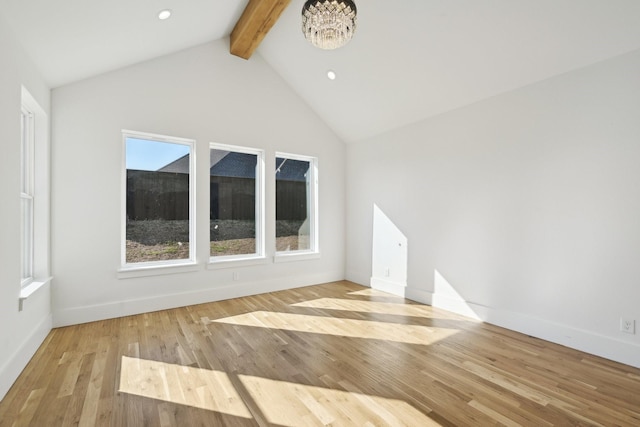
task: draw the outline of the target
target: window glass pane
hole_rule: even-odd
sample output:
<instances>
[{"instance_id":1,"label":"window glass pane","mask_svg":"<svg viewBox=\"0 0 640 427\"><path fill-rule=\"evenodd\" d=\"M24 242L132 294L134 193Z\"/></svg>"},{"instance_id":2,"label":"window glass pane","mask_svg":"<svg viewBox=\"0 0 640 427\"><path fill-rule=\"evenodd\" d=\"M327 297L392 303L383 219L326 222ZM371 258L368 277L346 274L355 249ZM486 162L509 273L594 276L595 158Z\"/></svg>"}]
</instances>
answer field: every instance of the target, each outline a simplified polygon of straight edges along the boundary
<instances>
[{"instance_id":1,"label":"window glass pane","mask_svg":"<svg viewBox=\"0 0 640 427\"><path fill-rule=\"evenodd\" d=\"M296 160L283 157L276 157L276 251L282 251L311 250L311 198L310 187L311 173L310 169L311 165L310 161Z\"/></svg>"},{"instance_id":2,"label":"window glass pane","mask_svg":"<svg viewBox=\"0 0 640 427\"><path fill-rule=\"evenodd\" d=\"M22 111L21 116L21 193L30 194L30 165L30 154L29 129L29 117L28 112Z\"/></svg>"},{"instance_id":3,"label":"window glass pane","mask_svg":"<svg viewBox=\"0 0 640 427\"><path fill-rule=\"evenodd\" d=\"M33 116L27 111L24 108L21 113L21 202L21 217L20 221L21 243L21 281L24 286L31 281L33 274L33 222L34 218L33 213L33 197L31 184L33 171L32 164L33 149L32 148L32 134L31 129L33 125Z\"/></svg>"},{"instance_id":4,"label":"window glass pane","mask_svg":"<svg viewBox=\"0 0 640 427\"><path fill-rule=\"evenodd\" d=\"M254 154L213 148L210 151L210 242L211 256L221 256L253 254L257 253L256 236L256 199L258 154Z\"/></svg>"},{"instance_id":5,"label":"window glass pane","mask_svg":"<svg viewBox=\"0 0 640 427\"><path fill-rule=\"evenodd\" d=\"M126 137L126 263L190 259L190 232L189 220L190 216L190 145Z\"/></svg>"},{"instance_id":6,"label":"window glass pane","mask_svg":"<svg viewBox=\"0 0 640 427\"><path fill-rule=\"evenodd\" d=\"M32 278L33 274L33 224L33 200L29 197L21 197L21 235L22 239L21 250L22 282Z\"/></svg>"}]
</instances>

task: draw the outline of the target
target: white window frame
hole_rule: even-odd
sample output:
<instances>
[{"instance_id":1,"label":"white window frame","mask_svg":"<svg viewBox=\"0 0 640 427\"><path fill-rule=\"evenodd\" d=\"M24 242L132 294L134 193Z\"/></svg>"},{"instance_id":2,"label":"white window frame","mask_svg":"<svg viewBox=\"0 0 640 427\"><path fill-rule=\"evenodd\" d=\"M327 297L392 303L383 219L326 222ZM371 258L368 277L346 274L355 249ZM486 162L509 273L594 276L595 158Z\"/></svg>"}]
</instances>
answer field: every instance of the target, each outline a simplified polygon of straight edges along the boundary
<instances>
[{"instance_id":1,"label":"white window frame","mask_svg":"<svg viewBox=\"0 0 640 427\"><path fill-rule=\"evenodd\" d=\"M35 144L34 137L35 133L34 114L23 105L21 111L21 186L20 190L21 216L21 288L23 289L31 284L34 279L34 206L35 202L34 193L34 183L35 179L34 166L34 158Z\"/></svg>"},{"instance_id":2,"label":"white window frame","mask_svg":"<svg viewBox=\"0 0 640 427\"><path fill-rule=\"evenodd\" d=\"M319 233L318 175L318 161L317 157L281 152L276 152L274 160L280 158L309 162L310 166L309 170L310 176L306 176L309 190L307 195L308 199L309 218L310 236L309 235L310 249L287 251L275 251L274 262L281 262L296 261L319 258L320 256ZM276 201L275 184L277 170L275 165L273 174L274 184L274 205ZM274 237L274 245L275 243L275 235Z\"/></svg>"},{"instance_id":3,"label":"white window frame","mask_svg":"<svg viewBox=\"0 0 640 427\"><path fill-rule=\"evenodd\" d=\"M50 284L52 278L50 274L50 174L49 120L46 112L24 86L21 89L21 148L20 209L22 213L25 200L30 207L28 215L20 215L21 229L21 275L19 299L19 310L22 310L24 301L41 288Z\"/></svg>"},{"instance_id":4,"label":"white window frame","mask_svg":"<svg viewBox=\"0 0 640 427\"><path fill-rule=\"evenodd\" d=\"M265 195L264 163L265 155L264 150L240 146L210 142L209 146L209 151L214 150L220 150L255 155L257 156L256 171L255 194L256 194L255 207L256 252L252 254L212 256L209 248L209 268L217 268L236 267L240 265L250 265L265 262L265 214L264 193Z\"/></svg>"},{"instance_id":5,"label":"white window frame","mask_svg":"<svg viewBox=\"0 0 640 427\"><path fill-rule=\"evenodd\" d=\"M128 130L122 130L122 163L121 188L121 266L118 272L118 278L125 278L177 273L196 270L196 192L196 141L192 139ZM189 259L155 261L132 263L126 263L126 229L127 183L126 144L128 138L183 145L189 147Z\"/></svg>"}]
</instances>

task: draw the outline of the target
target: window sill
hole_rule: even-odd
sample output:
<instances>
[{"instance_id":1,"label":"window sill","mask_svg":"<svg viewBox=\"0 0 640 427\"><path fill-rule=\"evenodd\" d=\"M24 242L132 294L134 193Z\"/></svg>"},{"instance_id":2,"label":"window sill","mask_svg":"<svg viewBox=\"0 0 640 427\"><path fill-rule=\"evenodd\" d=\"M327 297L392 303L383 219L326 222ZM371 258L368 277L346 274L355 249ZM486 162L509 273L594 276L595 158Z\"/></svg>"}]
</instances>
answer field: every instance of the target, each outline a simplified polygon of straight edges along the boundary
<instances>
[{"instance_id":1,"label":"window sill","mask_svg":"<svg viewBox=\"0 0 640 427\"><path fill-rule=\"evenodd\" d=\"M19 297L20 301L24 301L37 291L46 285L49 284L53 277L49 277L43 280L35 280L26 286L21 289Z\"/></svg>"},{"instance_id":2,"label":"window sill","mask_svg":"<svg viewBox=\"0 0 640 427\"><path fill-rule=\"evenodd\" d=\"M117 272L117 279L124 279L172 274L192 272L199 270L199 267L196 262L188 261L189 262L184 262L168 264L167 263L159 264L151 264L122 267Z\"/></svg>"},{"instance_id":3,"label":"window sill","mask_svg":"<svg viewBox=\"0 0 640 427\"><path fill-rule=\"evenodd\" d=\"M25 286L21 288L19 298L19 311L23 311L24 302L36 292L50 283L53 277L49 277L43 280L35 280Z\"/></svg>"},{"instance_id":4,"label":"window sill","mask_svg":"<svg viewBox=\"0 0 640 427\"><path fill-rule=\"evenodd\" d=\"M207 269L211 270L215 270L228 268L232 268L256 265L266 264L267 260L265 256L248 255L246 256L233 256L215 257L211 257L207 265Z\"/></svg>"},{"instance_id":5,"label":"window sill","mask_svg":"<svg viewBox=\"0 0 640 427\"><path fill-rule=\"evenodd\" d=\"M310 251L294 251L290 252L278 252L274 257L274 263L286 262L303 261L307 260L318 259L321 257L320 252Z\"/></svg>"}]
</instances>

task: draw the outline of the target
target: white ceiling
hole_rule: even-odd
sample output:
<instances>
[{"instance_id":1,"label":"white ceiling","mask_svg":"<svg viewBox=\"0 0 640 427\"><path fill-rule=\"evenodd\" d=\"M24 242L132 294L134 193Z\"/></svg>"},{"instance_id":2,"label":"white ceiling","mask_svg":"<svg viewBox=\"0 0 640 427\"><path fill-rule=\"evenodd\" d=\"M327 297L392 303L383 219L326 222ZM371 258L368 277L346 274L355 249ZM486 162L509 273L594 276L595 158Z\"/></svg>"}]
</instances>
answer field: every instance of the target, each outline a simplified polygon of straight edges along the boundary
<instances>
[{"instance_id":1,"label":"white ceiling","mask_svg":"<svg viewBox=\"0 0 640 427\"><path fill-rule=\"evenodd\" d=\"M249 0L0 0L0 17L13 31L51 86L56 87L95 75L228 36ZM162 9L170 9L175 13L169 20L161 21L156 17Z\"/></svg>"},{"instance_id":2,"label":"white ceiling","mask_svg":"<svg viewBox=\"0 0 640 427\"><path fill-rule=\"evenodd\" d=\"M300 11L304 0L294 0L257 51L346 143L356 141L578 68L640 48L640 0L356 0L359 21L355 37L346 47L333 51L322 51L306 43L300 31ZM113 0L107 1L69 0L0 0L0 17L14 32L52 87L59 86L97 74L227 36L246 5L248 0ZM168 21L158 21L157 12L165 8L173 9L174 14ZM339 77L334 82L325 78L328 69L335 70Z\"/></svg>"}]
</instances>

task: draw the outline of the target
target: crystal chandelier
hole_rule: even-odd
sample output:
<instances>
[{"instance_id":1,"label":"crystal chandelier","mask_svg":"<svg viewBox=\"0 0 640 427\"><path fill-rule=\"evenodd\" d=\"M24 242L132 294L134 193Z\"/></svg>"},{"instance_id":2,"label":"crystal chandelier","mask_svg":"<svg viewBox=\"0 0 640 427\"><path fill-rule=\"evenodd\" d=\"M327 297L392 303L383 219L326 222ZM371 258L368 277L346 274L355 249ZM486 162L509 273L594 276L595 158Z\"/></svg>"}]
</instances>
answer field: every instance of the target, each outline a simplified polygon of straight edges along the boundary
<instances>
[{"instance_id":1,"label":"crystal chandelier","mask_svg":"<svg viewBox=\"0 0 640 427\"><path fill-rule=\"evenodd\" d=\"M302 11L302 30L307 40L317 47L329 50L338 48L346 44L352 38L356 28L356 19L357 11L355 3L350 0L307 0L304 5Z\"/></svg>"}]
</instances>

